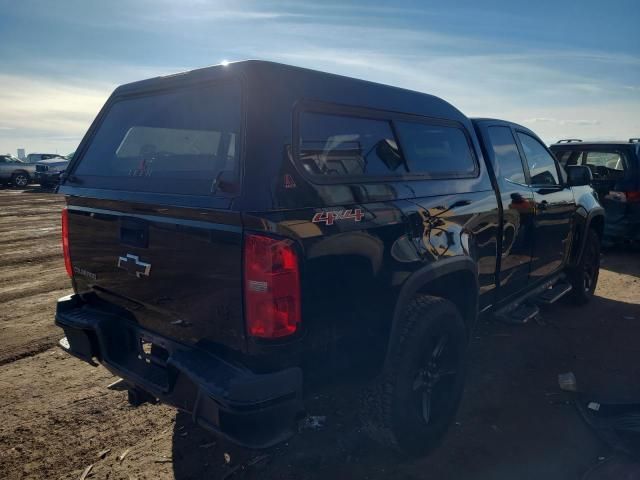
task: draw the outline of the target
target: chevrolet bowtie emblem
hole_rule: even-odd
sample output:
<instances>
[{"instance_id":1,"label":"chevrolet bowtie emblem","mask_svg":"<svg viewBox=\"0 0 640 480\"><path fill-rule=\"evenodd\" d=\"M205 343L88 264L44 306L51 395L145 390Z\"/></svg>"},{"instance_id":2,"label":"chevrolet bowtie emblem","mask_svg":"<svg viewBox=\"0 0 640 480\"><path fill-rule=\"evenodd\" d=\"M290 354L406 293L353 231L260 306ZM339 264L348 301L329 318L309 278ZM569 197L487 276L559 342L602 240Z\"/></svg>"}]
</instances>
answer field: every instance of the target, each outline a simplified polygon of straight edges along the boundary
<instances>
[{"instance_id":1,"label":"chevrolet bowtie emblem","mask_svg":"<svg viewBox=\"0 0 640 480\"><path fill-rule=\"evenodd\" d=\"M130 254L126 254L126 256L122 256L118 258L117 266L122 269L126 271L130 274L134 275L139 278L143 276L149 276L151 265L147 263L140 261L139 257L135 255Z\"/></svg>"}]
</instances>

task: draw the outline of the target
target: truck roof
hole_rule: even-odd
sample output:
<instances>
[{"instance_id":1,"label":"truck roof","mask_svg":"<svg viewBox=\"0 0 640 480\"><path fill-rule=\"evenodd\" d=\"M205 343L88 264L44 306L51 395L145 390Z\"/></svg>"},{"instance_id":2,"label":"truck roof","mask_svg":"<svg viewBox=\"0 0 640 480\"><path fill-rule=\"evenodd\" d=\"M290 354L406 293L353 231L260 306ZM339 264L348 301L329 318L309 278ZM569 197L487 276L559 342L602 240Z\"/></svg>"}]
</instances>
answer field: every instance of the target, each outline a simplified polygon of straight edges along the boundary
<instances>
[{"instance_id":1,"label":"truck roof","mask_svg":"<svg viewBox=\"0 0 640 480\"><path fill-rule=\"evenodd\" d=\"M305 99L357 105L386 110L399 110L403 112L447 118L460 121L464 123L468 122L467 117L451 104L433 95L364 80L269 61L255 60L245 60L221 65L216 65L175 74L138 81L120 86L114 92L114 96L137 92L144 90L164 89L229 77L233 75L243 77L247 83L250 95L261 97L267 96L273 101L284 101L291 100L293 96L303 95Z\"/></svg>"},{"instance_id":2,"label":"truck roof","mask_svg":"<svg viewBox=\"0 0 640 480\"><path fill-rule=\"evenodd\" d=\"M502 124L516 128L527 132L531 134L536 137L538 137L538 135L530 129L520 124L508 120L486 117L473 117L471 119L473 123L491 123Z\"/></svg>"}]
</instances>

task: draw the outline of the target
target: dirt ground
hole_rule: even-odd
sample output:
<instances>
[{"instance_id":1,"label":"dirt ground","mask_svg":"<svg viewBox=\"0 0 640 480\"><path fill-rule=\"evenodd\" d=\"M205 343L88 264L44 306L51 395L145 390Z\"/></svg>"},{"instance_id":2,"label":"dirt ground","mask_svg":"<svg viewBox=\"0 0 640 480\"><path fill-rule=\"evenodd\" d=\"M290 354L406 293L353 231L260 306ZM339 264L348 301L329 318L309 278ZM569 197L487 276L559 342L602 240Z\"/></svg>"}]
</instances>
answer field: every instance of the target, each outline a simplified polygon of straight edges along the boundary
<instances>
[{"instance_id":1,"label":"dirt ground","mask_svg":"<svg viewBox=\"0 0 640 480\"><path fill-rule=\"evenodd\" d=\"M640 478L640 467L614 451L586 426L567 395L558 389L557 374L573 371L584 394L600 401L640 401L640 252L605 252L597 296L589 306L578 308L563 304L546 309L536 322L514 327L481 320L472 339L468 383L457 421L441 447L427 459L406 460L370 442L359 430L357 415L357 386L342 387L308 399L308 414L327 417L320 429L304 429L287 443L262 453L229 447L192 424L188 416L163 405L128 406L125 391L106 387L117 380L102 367L94 368L64 354L55 345L61 334L53 324L54 300L70 292L59 247L59 212L63 202L61 198L34 188L24 191L0 189L0 479L77 479L90 467L86 479L189 479L204 478L289 479L354 478L523 479Z\"/></svg>"}]
</instances>

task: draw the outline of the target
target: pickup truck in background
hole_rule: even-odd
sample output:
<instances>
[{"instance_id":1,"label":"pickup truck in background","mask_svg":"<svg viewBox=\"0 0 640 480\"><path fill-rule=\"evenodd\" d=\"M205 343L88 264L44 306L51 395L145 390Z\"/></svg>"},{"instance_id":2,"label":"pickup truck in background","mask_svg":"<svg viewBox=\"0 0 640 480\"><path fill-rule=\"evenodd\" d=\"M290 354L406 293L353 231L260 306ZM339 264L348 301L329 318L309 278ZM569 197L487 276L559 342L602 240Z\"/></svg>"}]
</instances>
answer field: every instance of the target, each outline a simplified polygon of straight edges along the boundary
<instances>
[{"instance_id":1,"label":"pickup truck in background","mask_svg":"<svg viewBox=\"0 0 640 480\"><path fill-rule=\"evenodd\" d=\"M291 436L304 409L303 392L317 391L330 382L348 382L356 376L369 382L363 394L362 416L365 430L378 440L411 455L424 455L437 445L454 418L463 391L467 346L477 316L490 314L507 322L524 323L535 316L540 306L568 296L580 305L590 300L597 283L604 218L586 166L563 167L530 129L503 120L471 119L438 97L355 79L267 62L245 61L119 86L101 110L60 181L67 205L62 214L64 259L75 293L58 301L55 321L65 332L61 347L94 366L100 363L127 382L131 404L155 398L191 413L196 423L238 444L256 448L270 446Z\"/></svg>"},{"instance_id":2,"label":"pickup truck in background","mask_svg":"<svg viewBox=\"0 0 640 480\"><path fill-rule=\"evenodd\" d=\"M8 184L8 183L17 188L24 188L31 182L35 173L35 166L31 164L26 163L19 159L10 155L0 155L0 183Z\"/></svg>"},{"instance_id":3,"label":"pickup truck in background","mask_svg":"<svg viewBox=\"0 0 640 480\"><path fill-rule=\"evenodd\" d=\"M69 159L62 157L57 157L40 161L35 164L35 174L34 176L37 183L39 183L42 188L52 188L58 185L61 176L65 171L69 163Z\"/></svg>"}]
</instances>

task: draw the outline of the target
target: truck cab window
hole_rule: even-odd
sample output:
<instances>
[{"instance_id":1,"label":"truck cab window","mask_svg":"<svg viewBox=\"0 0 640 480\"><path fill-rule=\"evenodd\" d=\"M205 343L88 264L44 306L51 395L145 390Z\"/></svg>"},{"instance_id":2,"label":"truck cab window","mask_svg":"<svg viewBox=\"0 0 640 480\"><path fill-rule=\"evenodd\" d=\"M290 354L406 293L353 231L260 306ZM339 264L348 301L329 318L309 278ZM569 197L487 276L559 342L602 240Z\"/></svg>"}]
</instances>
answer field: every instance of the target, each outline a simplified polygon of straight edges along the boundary
<instances>
[{"instance_id":1,"label":"truck cab window","mask_svg":"<svg viewBox=\"0 0 640 480\"><path fill-rule=\"evenodd\" d=\"M438 178L472 176L477 168L465 134L462 129L457 127L414 122L401 121L396 124L400 139L403 152L407 157L408 170L412 173L424 174Z\"/></svg>"},{"instance_id":2,"label":"truck cab window","mask_svg":"<svg viewBox=\"0 0 640 480\"><path fill-rule=\"evenodd\" d=\"M556 162L543 145L539 141L527 134L518 131L518 136L522 145L529 168L532 185L559 185L559 180Z\"/></svg>"},{"instance_id":3,"label":"truck cab window","mask_svg":"<svg viewBox=\"0 0 640 480\"><path fill-rule=\"evenodd\" d=\"M381 175L388 176L401 175L407 172L405 162L400 153L389 121L338 115L304 112L300 120L300 161L304 169L311 174L327 176L352 176Z\"/></svg>"},{"instance_id":4,"label":"truck cab window","mask_svg":"<svg viewBox=\"0 0 640 480\"><path fill-rule=\"evenodd\" d=\"M513 183L524 184L526 183L524 170L521 158L511 131L508 127L488 127L490 141L494 156L494 166L497 176Z\"/></svg>"}]
</instances>

